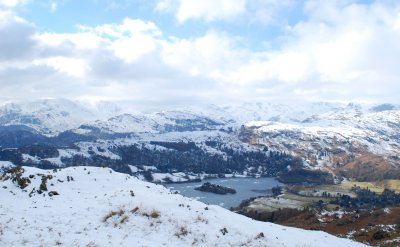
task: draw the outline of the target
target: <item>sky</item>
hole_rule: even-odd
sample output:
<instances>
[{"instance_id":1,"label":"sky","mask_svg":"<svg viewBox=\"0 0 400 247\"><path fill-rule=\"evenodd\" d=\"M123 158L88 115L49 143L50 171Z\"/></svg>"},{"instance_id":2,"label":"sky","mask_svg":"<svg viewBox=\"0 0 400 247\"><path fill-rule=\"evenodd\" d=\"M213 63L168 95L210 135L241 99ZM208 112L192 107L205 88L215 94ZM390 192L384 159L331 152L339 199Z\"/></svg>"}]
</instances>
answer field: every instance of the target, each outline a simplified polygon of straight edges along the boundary
<instances>
[{"instance_id":1,"label":"sky","mask_svg":"<svg viewBox=\"0 0 400 247\"><path fill-rule=\"evenodd\" d=\"M127 100L144 104L182 104L247 102L252 101L265 102L297 100L320 101L400 103L400 1L392 0L176 0L0 0L0 102L29 99L60 98L95 101L102 100Z\"/></svg>"}]
</instances>

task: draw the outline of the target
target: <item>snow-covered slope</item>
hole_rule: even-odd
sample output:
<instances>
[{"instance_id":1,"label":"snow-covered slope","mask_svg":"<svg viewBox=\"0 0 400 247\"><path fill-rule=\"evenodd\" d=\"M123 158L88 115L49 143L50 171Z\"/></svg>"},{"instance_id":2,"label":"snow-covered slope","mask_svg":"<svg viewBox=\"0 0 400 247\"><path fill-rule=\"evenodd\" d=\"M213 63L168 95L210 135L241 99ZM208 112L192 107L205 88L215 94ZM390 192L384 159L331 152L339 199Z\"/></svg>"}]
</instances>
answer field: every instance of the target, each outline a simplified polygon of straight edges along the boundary
<instances>
[{"instance_id":1,"label":"snow-covered slope","mask_svg":"<svg viewBox=\"0 0 400 247\"><path fill-rule=\"evenodd\" d=\"M8 161L0 161L0 174L1 174L6 171L13 167L14 167L13 163Z\"/></svg>"},{"instance_id":2,"label":"snow-covered slope","mask_svg":"<svg viewBox=\"0 0 400 247\"><path fill-rule=\"evenodd\" d=\"M79 127L84 121L92 121L100 117L94 111L78 103L67 100L63 100L46 100L11 103L4 105L0 108L0 125L24 125L32 128L44 134L53 135L63 131Z\"/></svg>"},{"instance_id":3,"label":"snow-covered slope","mask_svg":"<svg viewBox=\"0 0 400 247\"><path fill-rule=\"evenodd\" d=\"M225 124L225 122L214 120L204 115L199 115L191 112L179 111L164 111L144 114L123 114L101 121L96 121L93 125L96 127L107 131L121 133L153 133L176 132L188 131L207 130L212 130Z\"/></svg>"},{"instance_id":4,"label":"snow-covered slope","mask_svg":"<svg viewBox=\"0 0 400 247\"><path fill-rule=\"evenodd\" d=\"M165 246L288 246L362 246L362 244L338 238L322 232L303 230L255 221L217 206L211 206L173 193L161 186L143 182L127 175L114 172L107 168L77 167L54 171L24 167L22 171L17 171L4 177L0 183L0 242L2 246ZM18 187L18 182L23 188Z\"/></svg>"},{"instance_id":5,"label":"snow-covered slope","mask_svg":"<svg viewBox=\"0 0 400 247\"><path fill-rule=\"evenodd\" d=\"M303 158L307 164L318 169L325 165L331 166L332 169L348 169L347 164L354 164L355 162L369 162L370 160L379 158L383 160L374 163L385 164L386 168L383 169L399 168L400 146L400 111L395 106L385 105L376 106L371 108L364 108L360 105L350 104L345 107L330 110L307 118L300 122L266 121L253 121L246 123L246 127L252 134L250 142L268 146L272 149L296 155Z\"/></svg>"},{"instance_id":6,"label":"snow-covered slope","mask_svg":"<svg viewBox=\"0 0 400 247\"><path fill-rule=\"evenodd\" d=\"M153 133L178 130L186 128L196 130L204 128L208 129L225 123L218 118L212 119L191 109L175 110L177 109L170 110L161 107L158 111L146 112L139 112L134 106L127 104L121 104L110 102L98 102L91 104L79 101L72 101L64 99L51 99L47 100L27 101L8 103L0 106L0 126L19 125L27 126L47 136L53 136L65 131L72 130L78 133L83 132L78 128L82 125L96 127L106 131L127 133L132 132L146 132Z\"/></svg>"},{"instance_id":7,"label":"snow-covered slope","mask_svg":"<svg viewBox=\"0 0 400 247\"><path fill-rule=\"evenodd\" d=\"M43 100L32 102L12 103L0 106L0 147L11 148L23 147L34 143L54 145L60 150L67 146L81 146L80 154L87 158L93 153L102 156L119 158L115 147L131 145L142 145L149 148L149 143L156 141L173 142L195 142L197 146L211 154L219 151L212 147L213 143L218 145L233 147L229 152L235 152L236 147L240 149L248 148L249 143L259 151L270 150L284 153L302 158L305 165L313 169L327 169L336 174L349 170L360 170L368 161L372 170L374 164L380 164L380 178L400 178L400 106L388 104L377 105L329 103L292 103L288 104L266 103L250 103L221 106L211 105L171 108L166 106L154 111L149 110L141 112L133 104L113 102L99 102L91 104L66 100ZM46 160L55 165L63 165L60 159L63 153L70 157L72 152L59 150L60 156L45 157L54 160ZM30 133L26 126L32 128L35 133ZM98 147L106 152L97 152Z\"/></svg>"},{"instance_id":8,"label":"snow-covered slope","mask_svg":"<svg viewBox=\"0 0 400 247\"><path fill-rule=\"evenodd\" d=\"M348 125L363 128L370 128L372 124L376 128L381 127L379 121L391 120L398 121L399 107L390 104L376 105L369 105L330 103L321 102L317 103L278 104L274 103L253 103L235 104L222 106L210 105L171 108L163 105L156 111L138 111L134 105L103 101L90 104L80 101L72 101L64 99L53 99L51 100L42 100L10 103L0 106L0 125L25 125L31 127L44 134L55 134L65 131L75 129L84 124L115 132L163 132L176 130L171 126L190 126L212 128L222 125L234 127L239 127L246 123L254 121L268 121L278 124L294 124L307 126L311 123L315 126L325 126ZM372 117L373 121L368 121Z\"/></svg>"}]
</instances>

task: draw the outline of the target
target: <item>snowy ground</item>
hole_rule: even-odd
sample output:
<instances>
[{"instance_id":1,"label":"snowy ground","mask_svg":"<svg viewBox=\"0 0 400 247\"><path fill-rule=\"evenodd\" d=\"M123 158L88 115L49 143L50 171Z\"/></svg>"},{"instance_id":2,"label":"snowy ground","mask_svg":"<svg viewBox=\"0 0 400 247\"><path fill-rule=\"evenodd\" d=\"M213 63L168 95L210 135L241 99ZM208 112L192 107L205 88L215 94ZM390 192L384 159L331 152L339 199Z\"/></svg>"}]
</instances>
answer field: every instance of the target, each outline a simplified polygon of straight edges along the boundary
<instances>
[{"instance_id":1,"label":"snowy ground","mask_svg":"<svg viewBox=\"0 0 400 247\"><path fill-rule=\"evenodd\" d=\"M209 206L197 201L173 193L161 186L143 182L131 176L114 172L107 168L85 167L76 167L63 169L56 172L24 167L24 172L20 178L31 177L28 186L22 189L9 178L0 182L0 246L167 246L297 246L362 246L361 244L332 236L323 232L308 231L255 221L217 206ZM47 176L47 191L39 192L42 176ZM49 196L55 190L59 195Z\"/></svg>"}]
</instances>

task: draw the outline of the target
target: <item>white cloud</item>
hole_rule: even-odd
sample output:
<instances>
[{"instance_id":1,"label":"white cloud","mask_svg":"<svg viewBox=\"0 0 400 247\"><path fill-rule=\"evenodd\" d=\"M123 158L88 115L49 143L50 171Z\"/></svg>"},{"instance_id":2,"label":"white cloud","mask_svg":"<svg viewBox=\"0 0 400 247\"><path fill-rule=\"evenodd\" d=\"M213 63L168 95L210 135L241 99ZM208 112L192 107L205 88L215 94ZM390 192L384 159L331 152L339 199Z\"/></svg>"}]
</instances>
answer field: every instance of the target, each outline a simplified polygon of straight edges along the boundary
<instances>
[{"instance_id":1,"label":"white cloud","mask_svg":"<svg viewBox=\"0 0 400 247\"><path fill-rule=\"evenodd\" d=\"M400 92L398 62L400 54L399 6L380 2L369 5L343 3L343 1L311 1L303 5L307 18L291 26L287 26L280 38L281 44L277 49L253 51L244 38L219 31L209 31L202 35L184 38L167 37L154 22L127 18L119 22L90 27L80 26L78 33L41 33L31 24L8 11L0 13L0 83L3 94L22 98L28 95L35 97L63 97L123 99L178 102L201 101L206 102L231 100L303 98L319 100L354 100L399 101L397 93Z\"/></svg>"},{"instance_id":2,"label":"white cloud","mask_svg":"<svg viewBox=\"0 0 400 247\"><path fill-rule=\"evenodd\" d=\"M177 101L188 98L192 101L205 92L204 87L211 88L210 80L200 77L192 77L166 64L157 50L162 48L162 44L168 40L161 38L161 32L154 23L138 20L126 19L118 24L111 24L94 27L81 27L80 33L65 34L55 33L39 33L33 29L32 25L25 21L17 22L17 18L12 13L4 18L7 28L0 28L0 35L7 36L8 51L21 49L21 46L29 49L20 53L15 52L1 53L4 61L0 60L0 86L4 95L11 95L15 98L23 98L27 95L33 98L38 97L58 97L85 98L97 97L111 99L125 99L145 101ZM30 45L20 44L20 40L28 40ZM18 35L7 35L13 32L21 33ZM190 84L186 82L192 82L198 86ZM185 94L193 94L191 97Z\"/></svg>"},{"instance_id":3,"label":"white cloud","mask_svg":"<svg viewBox=\"0 0 400 247\"><path fill-rule=\"evenodd\" d=\"M315 10L309 10L309 19L296 24L288 30L281 48L271 52L252 53L251 58L243 61L243 65L224 72L221 79L227 82L239 82L239 87L253 88L255 92L259 92L265 95L277 94L320 99L343 99L347 100L358 99L365 99L381 101L390 100L399 102L396 94L400 89L398 82L400 75L396 61L400 54L400 32L394 28L398 20L399 6L387 5L379 2L369 5L328 3L324 1L312 1ZM309 4L306 8L311 8Z\"/></svg>"},{"instance_id":4,"label":"white cloud","mask_svg":"<svg viewBox=\"0 0 400 247\"><path fill-rule=\"evenodd\" d=\"M24 4L29 1L27 0L0 0L0 6L2 6L10 8L16 7L17 5Z\"/></svg>"},{"instance_id":5,"label":"white cloud","mask_svg":"<svg viewBox=\"0 0 400 247\"><path fill-rule=\"evenodd\" d=\"M310 67L310 61L307 55L297 51L292 51L288 50L273 54L268 53L264 54L259 54L259 56L255 56L253 60L249 63L244 64L235 71L229 72L226 73L225 81L234 81L243 86L254 84L260 84L260 83L268 85L272 81L278 81L284 84L291 85L307 78Z\"/></svg>"},{"instance_id":6,"label":"white cloud","mask_svg":"<svg viewBox=\"0 0 400 247\"><path fill-rule=\"evenodd\" d=\"M290 12L298 5L301 5L301 1L293 0L247 0L246 7L247 9L246 13L245 20L249 20L255 22L261 23L265 25L272 25L270 24L279 25L286 24L289 16L294 14ZM243 22L243 19L239 20Z\"/></svg>"},{"instance_id":7,"label":"white cloud","mask_svg":"<svg viewBox=\"0 0 400 247\"><path fill-rule=\"evenodd\" d=\"M237 19L241 22L252 22L256 21L266 24L270 24L276 22L283 17L282 11L289 10L298 3L294 0L200 0L158 0L155 10L161 12L168 12L174 14L179 23L183 23L189 20L204 20L208 22L219 21L233 21Z\"/></svg>"},{"instance_id":8,"label":"white cloud","mask_svg":"<svg viewBox=\"0 0 400 247\"><path fill-rule=\"evenodd\" d=\"M224 20L228 19L228 20L238 16L244 13L246 9L246 0L204 0L200 1L196 0L178 0L174 1L170 0L162 0L156 5L156 10L163 11L176 11L177 20L181 23L191 19L203 19L207 21Z\"/></svg>"},{"instance_id":9,"label":"white cloud","mask_svg":"<svg viewBox=\"0 0 400 247\"><path fill-rule=\"evenodd\" d=\"M393 26L394 30L398 31L399 29L400 31L400 13L398 13L397 20L397 22L396 20Z\"/></svg>"},{"instance_id":10,"label":"white cloud","mask_svg":"<svg viewBox=\"0 0 400 247\"><path fill-rule=\"evenodd\" d=\"M125 18L122 23L121 25L116 25L115 28L119 32L132 34L145 33L151 34L155 36L161 35L161 31L159 29L155 24L151 22L147 22L142 20L136 19Z\"/></svg>"},{"instance_id":11,"label":"white cloud","mask_svg":"<svg viewBox=\"0 0 400 247\"><path fill-rule=\"evenodd\" d=\"M293 30L296 36L296 42L301 50L308 53L308 56L313 59L316 73L321 81L333 81L346 83L362 83L362 81L368 81L371 74L381 74L382 77L390 74L397 75L397 70L392 69L395 62L395 57L400 55L400 33L393 31L392 27L396 19L396 9L389 6L385 6L378 3L369 6L352 4L342 7L335 6L319 3L326 7L324 8L317 6L319 12L313 11L311 16L310 21L296 25Z\"/></svg>"},{"instance_id":12,"label":"white cloud","mask_svg":"<svg viewBox=\"0 0 400 247\"><path fill-rule=\"evenodd\" d=\"M98 26L93 29L87 28L87 30L92 30L92 33L102 36L104 35L112 37L109 48L114 52L115 56L127 62L134 62L144 55L149 53L155 50L157 46L157 42L156 38L162 34L158 27L153 22L147 22L137 19L125 18L121 24L109 24Z\"/></svg>"},{"instance_id":13,"label":"white cloud","mask_svg":"<svg viewBox=\"0 0 400 247\"><path fill-rule=\"evenodd\" d=\"M106 40L93 33L89 32L82 32L80 33L67 34L59 33L41 33L35 36L35 37L42 45L54 47L66 46L70 45L78 49L94 49L99 48L100 44Z\"/></svg>"},{"instance_id":14,"label":"white cloud","mask_svg":"<svg viewBox=\"0 0 400 247\"><path fill-rule=\"evenodd\" d=\"M6 11L0 11L0 50L1 48L0 57L0 61L5 60L11 61L26 58L30 56L35 52L34 48L35 44L34 39L33 41L35 31L34 26L30 24L24 20L16 16L12 12Z\"/></svg>"},{"instance_id":15,"label":"white cloud","mask_svg":"<svg viewBox=\"0 0 400 247\"><path fill-rule=\"evenodd\" d=\"M114 52L115 56L128 62L134 62L139 60L142 56L151 52L155 50L156 46L155 42L151 36L143 35L136 35L125 38L122 38L115 41L110 47Z\"/></svg>"},{"instance_id":16,"label":"white cloud","mask_svg":"<svg viewBox=\"0 0 400 247\"><path fill-rule=\"evenodd\" d=\"M59 72L64 73L68 76L75 77L79 77L83 78L85 75L87 70L90 70L90 67L88 65L86 60L82 59L74 58L70 58L58 56L59 57L52 57L43 59L39 59L33 60L32 64L35 66L45 65Z\"/></svg>"},{"instance_id":17,"label":"white cloud","mask_svg":"<svg viewBox=\"0 0 400 247\"><path fill-rule=\"evenodd\" d=\"M184 72L190 73L192 75L198 75L209 76L207 77L218 79L220 73L238 66L238 64L242 63L245 52L240 50L235 47L235 40L227 35L215 32L209 32L203 36L193 39L177 39L171 42L163 42L162 57L166 63Z\"/></svg>"}]
</instances>

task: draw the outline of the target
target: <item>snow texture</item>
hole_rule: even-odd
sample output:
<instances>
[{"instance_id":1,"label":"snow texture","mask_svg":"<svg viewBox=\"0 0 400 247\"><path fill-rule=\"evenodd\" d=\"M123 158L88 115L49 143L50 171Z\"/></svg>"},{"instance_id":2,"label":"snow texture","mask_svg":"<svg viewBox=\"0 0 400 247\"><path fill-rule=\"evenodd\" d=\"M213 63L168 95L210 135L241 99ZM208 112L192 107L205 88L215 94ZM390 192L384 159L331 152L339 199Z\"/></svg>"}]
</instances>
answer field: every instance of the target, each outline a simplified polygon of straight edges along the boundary
<instances>
[{"instance_id":1,"label":"snow texture","mask_svg":"<svg viewBox=\"0 0 400 247\"><path fill-rule=\"evenodd\" d=\"M117 173L107 168L83 167L73 167L55 171L43 170L23 166L24 172L21 177L30 177L31 183L23 190L10 180L4 178L0 183L0 246L143 246L247 246L291 246L295 247L308 246L364 246L361 244L345 239L338 238L323 232L302 230L269 223L259 222L216 206L207 205L171 192L162 186L144 182L125 174ZM47 190L40 194L39 189L43 176L48 176ZM55 190L59 195L50 195Z\"/></svg>"}]
</instances>

